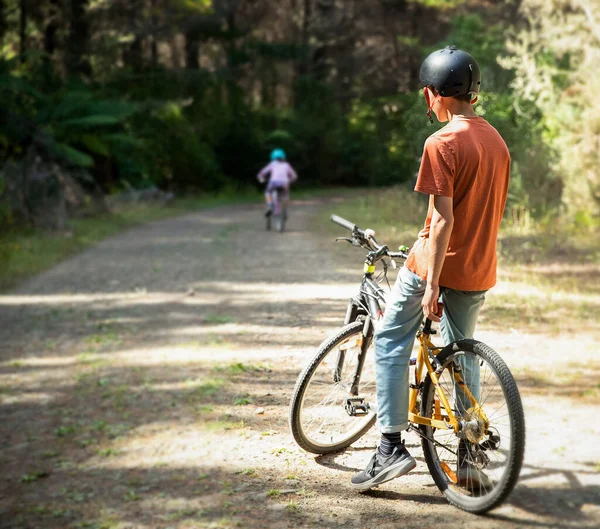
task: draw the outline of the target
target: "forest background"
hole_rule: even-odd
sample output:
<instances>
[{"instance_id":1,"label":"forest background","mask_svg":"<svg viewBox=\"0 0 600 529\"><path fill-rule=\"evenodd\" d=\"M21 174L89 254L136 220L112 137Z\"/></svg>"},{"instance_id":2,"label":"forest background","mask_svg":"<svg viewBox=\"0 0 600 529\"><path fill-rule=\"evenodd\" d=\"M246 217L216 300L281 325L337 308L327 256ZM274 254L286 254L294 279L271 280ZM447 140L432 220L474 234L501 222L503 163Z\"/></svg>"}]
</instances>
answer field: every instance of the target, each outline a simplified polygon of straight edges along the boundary
<instances>
[{"instance_id":1,"label":"forest background","mask_svg":"<svg viewBox=\"0 0 600 529\"><path fill-rule=\"evenodd\" d=\"M509 210L531 218L586 230L597 227L600 203L600 101L594 94L600 83L600 5L590 0L0 0L0 226L4 229L31 224L46 228L58 223L52 209L70 181L94 197L153 186L180 194L224 191L236 193L255 184L254 177L274 147L285 148L305 187L386 186L414 179L425 138L436 129L428 125L418 79L419 66L427 53L450 43L470 51L482 66L482 94L476 109L499 130L508 143L513 160Z\"/></svg>"}]
</instances>

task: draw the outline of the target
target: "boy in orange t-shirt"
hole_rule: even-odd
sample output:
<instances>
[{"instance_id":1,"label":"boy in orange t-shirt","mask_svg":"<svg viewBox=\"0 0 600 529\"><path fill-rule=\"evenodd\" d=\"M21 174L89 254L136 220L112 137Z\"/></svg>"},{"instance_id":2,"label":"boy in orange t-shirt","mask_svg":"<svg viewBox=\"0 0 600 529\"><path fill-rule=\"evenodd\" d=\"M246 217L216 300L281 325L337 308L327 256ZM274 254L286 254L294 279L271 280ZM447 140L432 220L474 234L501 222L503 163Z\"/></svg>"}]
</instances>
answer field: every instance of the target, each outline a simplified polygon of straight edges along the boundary
<instances>
[{"instance_id":1,"label":"boy in orange t-shirt","mask_svg":"<svg viewBox=\"0 0 600 529\"><path fill-rule=\"evenodd\" d=\"M439 121L449 123L426 140L415 191L431 195L425 224L406 263L399 273L380 328L375 334L375 352L378 416L381 441L365 470L352 477L352 486L359 490L367 490L409 472L417 465L401 441L401 432L408 427L409 362L415 336L424 316L438 323L445 343L473 337L477 318L487 290L496 283L496 242L507 196L510 170L510 153L499 133L473 110L480 86L480 69L474 57L450 45L428 56L421 67L420 76L428 106L428 115L435 114ZM462 458L459 443L457 482L474 487L489 487L489 478ZM479 367L464 360L462 366L472 392L477 399L479 392ZM439 304L440 292L443 303L443 314Z\"/></svg>"}]
</instances>

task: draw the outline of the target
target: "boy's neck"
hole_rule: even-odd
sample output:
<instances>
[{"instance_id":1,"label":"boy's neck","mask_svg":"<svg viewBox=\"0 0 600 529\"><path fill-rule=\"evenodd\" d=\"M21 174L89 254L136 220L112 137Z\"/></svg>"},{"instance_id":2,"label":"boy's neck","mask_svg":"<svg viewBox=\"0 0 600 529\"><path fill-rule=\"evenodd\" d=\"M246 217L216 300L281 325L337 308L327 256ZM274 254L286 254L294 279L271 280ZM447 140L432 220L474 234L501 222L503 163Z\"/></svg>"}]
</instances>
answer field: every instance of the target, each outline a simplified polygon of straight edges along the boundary
<instances>
[{"instance_id":1,"label":"boy's neck","mask_svg":"<svg viewBox=\"0 0 600 529\"><path fill-rule=\"evenodd\" d=\"M467 102L454 100L448 100L446 107L448 121L452 121L456 117L460 116L465 117L478 117L474 109L472 104Z\"/></svg>"}]
</instances>

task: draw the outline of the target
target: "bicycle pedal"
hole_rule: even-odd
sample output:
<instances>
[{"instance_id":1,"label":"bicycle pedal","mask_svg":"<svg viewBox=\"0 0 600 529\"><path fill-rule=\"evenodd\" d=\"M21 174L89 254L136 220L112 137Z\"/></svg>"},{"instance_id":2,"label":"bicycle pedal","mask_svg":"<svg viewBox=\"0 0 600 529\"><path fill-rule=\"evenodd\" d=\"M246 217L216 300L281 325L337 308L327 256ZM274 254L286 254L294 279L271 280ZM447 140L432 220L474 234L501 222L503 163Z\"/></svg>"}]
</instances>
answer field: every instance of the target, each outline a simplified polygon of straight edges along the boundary
<instances>
[{"instance_id":1,"label":"bicycle pedal","mask_svg":"<svg viewBox=\"0 0 600 529\"><path fill-rule=\"evenodd\" d=\"M364 398L354 397L356 398L346 398L345 409L349 416L363 416L367 415L370 411L370 407L368 403Z\"/></svg>"}]
</instances>

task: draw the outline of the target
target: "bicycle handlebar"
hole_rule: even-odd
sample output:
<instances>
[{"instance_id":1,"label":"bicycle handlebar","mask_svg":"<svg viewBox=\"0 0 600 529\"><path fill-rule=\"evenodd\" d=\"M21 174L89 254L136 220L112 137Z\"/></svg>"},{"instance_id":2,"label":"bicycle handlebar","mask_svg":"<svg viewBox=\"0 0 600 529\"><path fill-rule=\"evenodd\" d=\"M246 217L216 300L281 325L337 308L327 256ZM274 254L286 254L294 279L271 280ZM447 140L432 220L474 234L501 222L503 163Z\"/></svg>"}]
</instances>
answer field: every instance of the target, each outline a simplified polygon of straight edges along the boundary
<instances>
[{"instance_id":1,"label":"bicycle handlebar","mask_svg":"<svg viewBox=\"0 0 600 529\"><path fill-rule=\"evenodd\" d=\"M356 227L356 225L345 219L336 215L332 215L331 217L331 221L353 232Z\"/></svg>"},{"instance_id":2,"label":"bicycle handlebar","mask_svg":"<svg viewBox=\"0 0 600 529\"><path fill-rule=\"evenodd\" d=\"M391 252L387 246L378 244L374 236L374 232L371 230L363 230L353 223L343 218L333 214L330 219L335 223L351 231L354 242L355 245L367 246L376 254L378 259L385 255L391 258L395 258L408 259L408 250L405 246L401 247L399 252Z\"/></svg>"}]
</instances>

